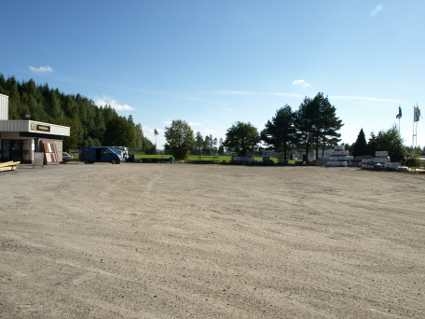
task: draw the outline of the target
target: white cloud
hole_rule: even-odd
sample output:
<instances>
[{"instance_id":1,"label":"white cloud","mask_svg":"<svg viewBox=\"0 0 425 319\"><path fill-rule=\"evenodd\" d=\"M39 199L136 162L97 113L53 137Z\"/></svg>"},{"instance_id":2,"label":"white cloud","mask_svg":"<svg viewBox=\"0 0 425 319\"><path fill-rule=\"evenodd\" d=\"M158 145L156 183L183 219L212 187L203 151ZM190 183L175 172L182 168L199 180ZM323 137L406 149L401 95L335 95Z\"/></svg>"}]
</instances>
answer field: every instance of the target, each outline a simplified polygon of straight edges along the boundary
<instances>
[{"instance_id":1,"label":"white cloud","mask_svg":"<svg viewBox=\"0 0 425 319\"><path fill-rule=\"evenodd\" d=\"M133 107L127 104L118 102L117 100L111 98L105 97L101 97L103 98L97 98L94 100L95 104L99 107L102 107L109 106L119 112L131 112L135 110Z\"/></svg>"},{"instance_id":2,"label":"white cloud","mask_svg":"<svg viewBox=\"0 0 425 319\"><path fill-rule=\"evenodd\" d=\"M371 17L375 17L376 16L383 11L383 7L384 8L382 4L378 4L371 10L370 15Z\"/></svg>"},{"instance_id":3,"label":"white cloud","mask_svg":"<svg viewBox=\"0 0 425 319\"><path fill-rule=\"evenodd\" d=\"M300 80L295 80L291 83L293 84L291 85L298 86L306 88L311 86L310 83L309 83L302 79L298 79Z\"/></svg>"},{"instance_id":4,"label":"white cloud","mask_svg":"<svg viewBox=\"0 0 425 319\"><path fill-rule=\"evenodd\" d=\"M358 101L373 102L393 103L399 103L402 101L398 99L388 98L373 97L367 96L353 96L339 95L335 95L333 96L329 96L330 99L334 99L339 100L337 99L344 100Z\"/></svg>"},{"instance_id":5,"label":"white cloud","mask_svg":"<svg viewBox=\"0 0 425 319\"><path fill-rule=\"evenodd\" d=\"M47 65L45 66L39 66L37 67L33 66L29 66L29 70L34 73L49 73L53 72L53 68L51 66Z\"/></svg>"}]
</instances>

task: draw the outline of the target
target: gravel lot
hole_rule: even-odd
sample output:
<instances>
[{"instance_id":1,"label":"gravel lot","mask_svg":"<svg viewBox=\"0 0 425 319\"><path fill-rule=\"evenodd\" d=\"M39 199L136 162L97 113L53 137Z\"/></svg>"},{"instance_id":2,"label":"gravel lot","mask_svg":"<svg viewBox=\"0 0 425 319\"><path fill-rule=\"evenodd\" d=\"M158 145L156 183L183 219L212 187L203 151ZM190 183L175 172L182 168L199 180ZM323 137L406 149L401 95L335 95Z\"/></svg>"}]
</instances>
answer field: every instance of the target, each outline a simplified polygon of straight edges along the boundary
<instances>
[{"instance_id":1,"label":"gravel lot","mask_svg":"<svg viewBox=\"0 0 425 319\"><path fill-rule=\"evenodd\" d=\"M70 164L42 169L20 169L17 173L0 175L0 318L295 318L425 318L425 176L361 171L356 169L237 167L232 166L131 164L114 165L106 164L85 165Z\"/></svg>"}]
</instances>

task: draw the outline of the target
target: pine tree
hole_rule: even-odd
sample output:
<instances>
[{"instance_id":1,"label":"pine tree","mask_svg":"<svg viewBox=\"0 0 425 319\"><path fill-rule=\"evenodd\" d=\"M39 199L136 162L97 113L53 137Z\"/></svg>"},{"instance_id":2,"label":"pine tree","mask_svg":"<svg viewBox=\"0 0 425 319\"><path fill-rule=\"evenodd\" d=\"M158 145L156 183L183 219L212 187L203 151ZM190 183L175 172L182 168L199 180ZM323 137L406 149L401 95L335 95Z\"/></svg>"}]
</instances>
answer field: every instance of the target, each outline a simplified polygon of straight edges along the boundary
<instances>
[{"instance_id":1,"label":"pine tree","mask_svg":"<svg viewBox=\"0 0 425 319\"><path fill-rule=\"evenodd\" d=\"M356 142L353 144L352 149L352 155L355 156L364 156L369 154L369 151L367 143L363 129L361 129L358 135Z\"/></svg>"},{"instance_id":2,"label":"pine tree","mask_svg":"<svg viewBox=\"0 0 425 319\"><path fill-rule=\"evenodd\" d=\"M75 149L83 146L94 145L106 145L112 142L116 145L123 145L131 147L141 147L145 145L151 149L153 144L143 135L142 126L135 123L132 117L121 117L116 111L109 107L98 108L93 101L80 95L66 95L62 93L57 89L53 89L46 85L39 86L32 80L20 83L13 77L6 79L0 73L0 92L9 96L9 119L26 119L28 114L30 119L40 121L69 126L71 127L71 136L64 139L64 150ZM123 129L122 133L114 127L114 123Z\"/></svg>"},{"instance_id":3,"label":"pine tree","mask_svg":"<svg viewBox=\"0 0 425 319\"><path fill-rule=\"evenodd\" d=\"M297 140L295 125L295 115L289 105L286 106L278 110L272 120L267 122L264 129L261 133L261 139L273 147L276 151L283 153L283 160L286 161L289 148L298 141Z\"/></svg>"},{"instance_id":4,"label":"pine tree","mask_svg":"<svg viewBox=\"0 0 425 319\"><path fill-rule=\"evenodd\" d=\"M318 93L313 99L306 97L300 106L296 116L295 124L299 133L298 138L301 144L305 146L306 158L307 161L311 145L315 145L316 161L318 158L319 150L320 146L324 147L333 145L338 143L340 136L338 132L343 125L342 121L336 116L336 109L322 93Z\"/></svg>"}]
</instances>

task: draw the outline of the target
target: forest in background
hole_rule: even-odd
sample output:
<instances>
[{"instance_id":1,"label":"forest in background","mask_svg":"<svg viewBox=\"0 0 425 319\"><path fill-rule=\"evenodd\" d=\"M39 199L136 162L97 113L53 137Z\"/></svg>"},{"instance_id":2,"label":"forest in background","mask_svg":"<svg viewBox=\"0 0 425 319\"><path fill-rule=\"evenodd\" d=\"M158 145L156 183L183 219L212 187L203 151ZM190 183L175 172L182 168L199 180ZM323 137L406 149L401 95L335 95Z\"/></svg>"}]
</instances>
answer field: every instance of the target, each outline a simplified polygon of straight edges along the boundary
<instances>
[{"instance_id":1,"label":"forest in background","mask_svg":"<svg viewBox=\"0 0 425 319\"><path fill-rule=\"evenodd\" d=\"M71 127L71 136L64 139L64 150L75 149L85 146L112 145L124 145L146 151L151 151L155 146L144 136L141 124L134 122L131 115L127 117L119 115L115 110L108 106L102 107L95 105L94 101L79 94L75 95L65 94L54 88L50 88L47 84L37 85L33 79L19 83L14 77L6 78L0 73L0 93L4 94L9 96L9 119L28 119Z\"/></svg>"}]
</instances>

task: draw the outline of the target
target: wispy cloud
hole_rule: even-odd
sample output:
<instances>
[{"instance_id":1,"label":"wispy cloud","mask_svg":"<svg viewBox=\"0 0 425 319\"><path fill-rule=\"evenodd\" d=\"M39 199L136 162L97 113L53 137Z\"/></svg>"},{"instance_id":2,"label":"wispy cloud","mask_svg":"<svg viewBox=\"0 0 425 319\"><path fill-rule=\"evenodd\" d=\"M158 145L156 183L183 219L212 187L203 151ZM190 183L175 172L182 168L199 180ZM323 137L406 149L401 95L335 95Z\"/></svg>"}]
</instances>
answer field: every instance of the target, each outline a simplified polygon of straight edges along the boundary
<instances>
[{"instance_id":1,"label":"wispy cloud","mask_svg":"<svg viewBox=\"0 0 425 319\"><path fill-rule=\"evenodd\" d=\"M401 101L400 99L386 98L377 97L363 96L340 95L332 95L334 96L329 96L330 99L341 100L360 101L368 102L372 102L395 103L400 103Z\"/></svg>"},{"instance_id":2,"label":"wispy cloud","mask_svg":"<svg viewBox=\"0 0 425 319\"><path fill-rule=\"evenodd\" d=\"M306 81L302 79L298 79L300 80L294 80L292 83L292 85L302 87L304 88L311 87L311 84Z\"/></svg>"},{"instance_id":3,"label":"wispy cloud","mask_svg":"<svg viewBox=\"0 0 425 319\"><path fill-rule=\"evenodd\" d=\"M243 96L252 95L256 95L260 93L256 91L237 90L219 90L214 92L215 93L219 95L239 95Z\"/></svg>"},{"instance_id":4,"label":"wispy cloud","mask_svg":"<svg viewBox=\"0 0 425 319\"><path fill-rule=\"evenodd\" d=\"M202 126L202 123L198 122L194 122L192 121L188 123L191 127L198 127Z\"/></svg>"},{"instance_id":5,"label":"wispy cloud","mask_svg":"<svg viewBox=\"0 0 425 319\"><path fill-rule=\"evenodd\" d=\"M261 91L231 90L220 90L215 93L220 95L251 96L258 95L269 96L290 97L293 98L304 98L304 95L298 93L290 92L268 91ZM399 103L403 101L401 99L381 97L377 97L358 95L330 95L329 98L336 100L359 101L367 102L388 103Z\"/></svg>"},{"instance_id":6,"label":"wispy cloud","mask_svg":"<svg viewBox=\"0 0 425 319\"><path fill-rule=\"evenodd\" d=\"M218 90L220 91L215 91L215 94L222 95L246 96L260 95L271 96L280 96L291 97L295 97L297 98L302 97L302 95L297 93L292 92L266 91L257 91L237 90Z\"/></svg>"},{"instance_id":7,"label":"wispy cloud","mask_svg":"<svg viewBox=\"0 0 425 319\"><path fill-rule=\"evenodd\" d=\"M201 127L202 125L202 123L194 121L189 121L188 124L189 126L194 127ZM172 124L172 120L164 120L162 124L166 127L168 127Z\"/></svg>"},{"instance_id":8,"label":"wispy cloud","mask_svg":"<svg viewBox=\"0 0 425 319\"><path fill-rule=\"evenodd\" d=\"M297 93L287 92L266 92L266 94L268 94L272 96L278 96L289 97L298 98L305 97L302 95Z\"/></svg>"},{"instance_id":9,"label":"wispy cloud","mask_svg":"<svg viewBox=\"0 0 425 319\"><path fill-rule=\"evenodd\" d=\"M377 15L383 11L384 7L381 3L379 4L377 4L370 12L370 16L373 17L377 16Z\"/></svg>"},{"instance_id":10,"label":"wispy cloud","mask_svg":"<svg viewBox=\"0 0 425 319\"><path fill-rule=\"evenodd\" d=\"M101 97L103 98L97 98L94 100L95 104L99 107L104 107L108 106L114 109L119 112L131 112L135 110L134 107L133 107L128 104L119 102L115 99L106 97Z\"/></svg>"},{"instance_id":11,"label":"wispy cloud","mask_svg":"<svg viewBox=\"0 0 425 319\"><path fill-rule=\"evenodd\" d=\"M163 126L168 127L171 125L172 121L173 120L166 120L162 122Z\"/></svg>"},{"instance_id":12,"label":"wispy cloud","mask_svg":"<svg viewBox=\"0 0 425 319\"><path fill-rule=\"evenodd\" d=\"M53 72L53 68L51 66L47 65L45 66L37 66L39 67L33 66L29 66L29 70L34 73L49 73Z\"/></svg>"}]
</instances>

